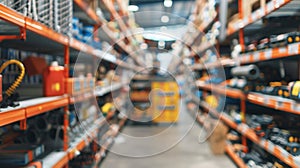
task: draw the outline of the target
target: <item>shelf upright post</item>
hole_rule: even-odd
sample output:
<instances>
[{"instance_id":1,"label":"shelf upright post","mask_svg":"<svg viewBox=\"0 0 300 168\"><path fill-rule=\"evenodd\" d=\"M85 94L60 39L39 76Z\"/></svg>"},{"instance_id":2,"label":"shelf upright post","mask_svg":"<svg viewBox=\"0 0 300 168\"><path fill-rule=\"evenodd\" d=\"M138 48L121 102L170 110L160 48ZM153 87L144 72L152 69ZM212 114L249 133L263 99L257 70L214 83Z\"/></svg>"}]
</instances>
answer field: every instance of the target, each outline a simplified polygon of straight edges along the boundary
<instances>
[{"instance_id":1,"label":"shelf upright post","mask_svg":"<svg viewBox=\"0 0 300 168\"><path fill-rule=\"evenodd\" d=\"M69 121L68 117L69 113L68 106L65 106L64 109L64 143L63 148L65 152L68 149L69 145L68 129L69 125ZM66 45L64 47L64 61L65 75L66 80L69 76L69 66L70 54L69 47L70 46ZM67 84L65 87L65 91L67 91Z\"/></svg>"},{"instance_id":2,"label":"shelf upright post","mask_svg":"<svg viewBox=\"0 0 300 168\"><path fill-rule=\"evenodd\" d=\"M246 102L245 97L244 97L240 99L240 107L241 111L240 114L241 112L241 116L242 120L241 118L242 123L246 123ZM242 136L242 145L247 146L247 138L244 136ZM247 148L244 148L244 152L247 152Z\"/></svg>"},{"instance_id":3,"label":"shelf upright post","mask_svg":"<svg viewBox=\"0 0 300 168\"><path fill-rule=\"evenodd\" d=\"M241 111L242 121L243 123L247 122L245 120L246 108L246 101L244 97L240 99L240 104L241 102L240 107ZM239 41L241 48L242 46L242 51L246 50L245 49L244 34L244 30L245 29L241 28L239 30ZM238 6L239 18L241 21L244 17L243 4L243 0L239 0L238 2ZM247 146L247 140L245 136L242 136L242 144L245 146ZM247 150L245 147L244 152L247 152Z\"/></svg>"},{"instance_id":4,"label":"shelf upright post","mask_svg":"<svg viewBox=\"0 0 300 168\"><path fill-rule=\"evenodd\" d=\"M300 59L298 59L298 81L300 78Z\"/></svg>"},{"instance_id":5,"label":"shelf upright post","mask_svg":"<svg viewBox=\"0 0 300 168\"><path fill-rule=\"evenodd\" d=\"M239 42L242 48L242 51L246 50L245 49L244 34L244 28L240 28L239 31ZM243 0L239 0L238 2L238 6L239 18L241 21L244 17L243 8Z\"/></svg>"}]
</instances>

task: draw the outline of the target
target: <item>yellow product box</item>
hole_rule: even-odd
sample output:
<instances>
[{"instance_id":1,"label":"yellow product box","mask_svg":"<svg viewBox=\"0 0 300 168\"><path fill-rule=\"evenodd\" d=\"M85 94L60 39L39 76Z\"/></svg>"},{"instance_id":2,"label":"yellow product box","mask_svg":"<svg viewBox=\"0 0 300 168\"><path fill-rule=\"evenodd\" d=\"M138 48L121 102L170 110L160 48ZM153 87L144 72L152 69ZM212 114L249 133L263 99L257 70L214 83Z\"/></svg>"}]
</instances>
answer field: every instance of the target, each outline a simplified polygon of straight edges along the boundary
<instances>
[{"instance_id":1,"label":"yellow product box","mask_svg":"<svg viewBox=\"0 0 300 168\"><path fill-rule=\"evenodd\" d=\"M65 81L65 86L67 87L66 89L66 93L70 95L75 95L79 93L80 93L81 89L81 84L78 78L67 78Z\"/></svg>"}]
</instances>

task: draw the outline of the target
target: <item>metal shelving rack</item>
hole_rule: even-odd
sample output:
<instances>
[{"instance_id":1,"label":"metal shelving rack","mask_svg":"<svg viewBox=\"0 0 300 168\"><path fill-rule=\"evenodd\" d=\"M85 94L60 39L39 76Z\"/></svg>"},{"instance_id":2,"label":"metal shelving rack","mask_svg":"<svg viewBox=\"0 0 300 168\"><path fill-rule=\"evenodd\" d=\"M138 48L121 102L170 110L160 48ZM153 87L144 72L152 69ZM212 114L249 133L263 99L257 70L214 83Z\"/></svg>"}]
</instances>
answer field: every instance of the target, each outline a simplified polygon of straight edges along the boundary
<instances>
[{"instance_id":1,"label":"metal shelving rack","mask_svg":"<svg viewBox=\"0 0 300 168\"><path fill-rule=\"evenodd\" d=\"M64 57L65 77L69 78L69 65L70 55L73 51L78 52L82 52L93 57L98 57L124 68L137 71L142 67L135 65L130 65L112 55L105 53L102 51L84 43L60 33L51 28L16 11L0 3L0 19L3 20L7 27L20 31L20 35L0 35L1 45L8 47L26 51L33 51L43 53L60 55ZM57 108L64 107L65 114L64 117L64 140L63 151L55 152L51 153L43 159L31 163L26 167L31 167L32 166L36 168L49 167L55 168L68 167L68 162L76 156L77 151L81 150L92 142L96 137L99 131L99 129L103 124L106 118L98 118L91 127L87 129L87 133L77 138L75 142L69 145L69 139L67 134L68 120L68 105L81 101L86 101L96 96L101 96L112 91L119 89L126 84L121 83L110 87L101 88L91 92L75 96L68 95L53 97L44 97L22 101L20 102L20 106L13 108L0 109L0 126L4 126L16 122L20 122L21 129L25 130L27 126L26 120L31 117L44 113ZM98 28L106 22L97 16L95 11L83 0L74 0L75 3L86 13L88 17L96 23L94 27ZM128 47L114 38L109 30L104 27L104 31L111 38L114 43L118 43L119 45L124 51L128 51ZM103 146L100 152L95 156L97 164L101 160L101 156L106 150L112 142ZM126 120L126 117L119 122L119 129L122 128ZM1 41L7 39L22 39L22 41Z\"/></svg>"},{"instance_id":2,"label":"metal shelving rack","mask_svg":"<svg viewBox=\"0 0 300 168\"><path fill-rule=\"evenodd\" d=\"M275 110L279 110L285 113L290 113L299 115L300 107L300 103L291 99L251 92L249 93L245 93L240 90L226 87L226 82L218 85L214 84L204 84L203 81L198 81L197 84L198 88L203 91L204 96L207 92L211 92L217 95L221 95L235 99L240 101L241 115L245 115L246 111L246 102L270 108ZM231 128L241 133L242 137L250 140L291 167L300 167L300 156L293 156L281 147L272 143L271 141L258 137L252 129L244 122L238 124L230 117L224 113L217 111L201 100L197 96L192 96L192 100L208 111L213 115L220 118L223 122ZM220 67L231 67L240 64L247 64L286 58L290 57L294 57L300 54L299 43L292 43L294 44L289 44L283 47L279 47L261 50L248 53L241 53L237 59L227 59L220 63L215 62L206 64L195 64L190 67L194 70L202 70ZM279 10L288 4L293 5L293 0L272 0L268 2L264 8L260 7L249 15L244 17L244 12L242 9L242 0L238 0L238 9L239 19L236 21L228 24L232 26L227 27L226 36L230 37L234 35L238 36L240 44L244 47L244 29L248 26L277 10ZM229 144L226 148L226 152L239 167L247 167L241 158L239 158ZM202 53L217 44L203 43L197 46L191 46L197 49L196 53ZM197 121L203 126L203 122L197 114ZM202 31L208 29L206 27L201 29ZM244 139L243 145L246 145L246 140ZM196 36L194 34L194 40L197 40Z\"/></svg>"}]
</instances>

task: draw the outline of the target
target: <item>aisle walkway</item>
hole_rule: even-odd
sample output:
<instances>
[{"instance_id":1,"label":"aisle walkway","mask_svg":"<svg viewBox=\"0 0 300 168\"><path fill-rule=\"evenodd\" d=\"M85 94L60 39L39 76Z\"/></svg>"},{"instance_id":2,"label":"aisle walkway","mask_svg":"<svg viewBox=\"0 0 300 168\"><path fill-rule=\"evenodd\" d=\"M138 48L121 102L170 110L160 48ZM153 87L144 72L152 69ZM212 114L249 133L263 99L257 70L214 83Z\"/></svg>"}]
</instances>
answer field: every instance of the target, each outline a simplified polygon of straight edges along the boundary
<instances>
[{"instance_id":1,"label":"aisle walkway","mask_svg":"<svg viewBox=\"0 0 300 168\"><path fill-rule=\"evenodd\" d=\"M126 126L123 131L124 135L120 134L112 148L112 152L109 153L106 158L100 166L102 168L174 168L234 168L235 166L227 155L215 156L211 153L208 143L198 143L198 137L201 129L197 123L193 125L193 119L188 113L183 111L180 115L180 121L175 125L171 127L167 134L160 136L154 142L153 140L141 142L142 141L132 141L127 135L138 137L142 137L152 135L165 129L168 126ZM123 156L114 153L114 152L129 155L145 155L156 152L159 149L164 148L165 145L161 145L175 140L179 135L183 135L183 132L186 131L189 126L192 128L184 138L176 145L169 150L153 156L138 158Z\"/></svg>"}]
</instances>

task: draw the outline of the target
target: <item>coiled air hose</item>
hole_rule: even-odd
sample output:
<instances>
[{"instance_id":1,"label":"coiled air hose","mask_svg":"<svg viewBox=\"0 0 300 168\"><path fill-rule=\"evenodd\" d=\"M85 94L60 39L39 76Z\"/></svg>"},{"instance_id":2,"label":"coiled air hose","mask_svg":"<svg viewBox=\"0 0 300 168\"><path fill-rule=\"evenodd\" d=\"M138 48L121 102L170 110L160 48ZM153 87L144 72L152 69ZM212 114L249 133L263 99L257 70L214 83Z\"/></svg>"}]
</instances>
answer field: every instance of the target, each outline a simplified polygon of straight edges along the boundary
<instances>
[{"instance_id":1,"label":"coiled air hose","mask_svg":"<svg viewBox=\"0 0 300 168\"><path fill-rule=\"evenodd\" d=\"M0 68L0 75L4 69L8 66L12 64L16 64L19 68L20 69L20 73L16 80L15 81L5 92L5 93L8 97L11 96L18 86L19 86L23 79L25 74L25 68L24 66L20 61L16 60L12 59L14 60L9 60L2 64Z\"/></svg>"}]
</instances>

